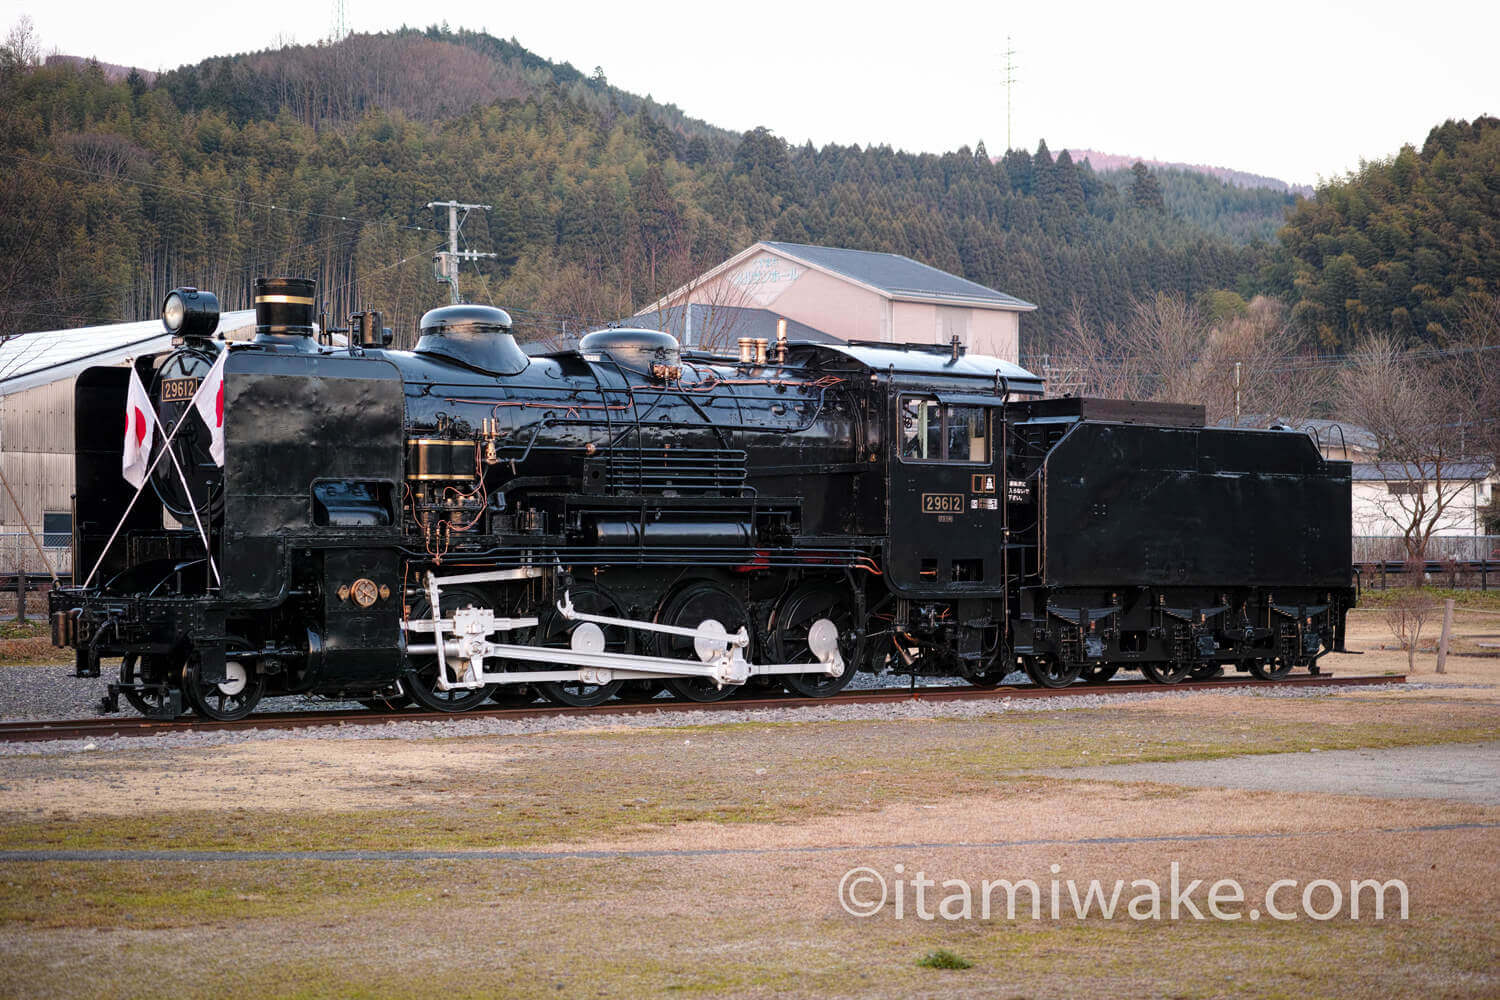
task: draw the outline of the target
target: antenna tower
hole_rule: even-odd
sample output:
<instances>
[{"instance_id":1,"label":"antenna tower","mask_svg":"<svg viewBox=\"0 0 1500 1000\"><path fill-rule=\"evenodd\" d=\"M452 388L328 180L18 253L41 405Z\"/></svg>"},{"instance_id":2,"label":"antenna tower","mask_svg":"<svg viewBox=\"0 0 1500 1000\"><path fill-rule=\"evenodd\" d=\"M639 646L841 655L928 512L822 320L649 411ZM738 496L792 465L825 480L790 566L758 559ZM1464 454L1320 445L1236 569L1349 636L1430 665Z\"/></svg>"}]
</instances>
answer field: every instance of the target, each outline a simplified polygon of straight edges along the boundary
<instances>
[{"instance_id":1,"label":"antenna tower","mask_svg":"<svg viewBox=\"0 0 1500 1000\"><path fill-rule=\"evenodd\" d=\"M1015 71L1016 67L1014 61L1015 51L1011 43L1011 37L1008 33L1007 41L1004 84L1006 89L1007 115L1007 138L1006 149L1007 153L1013 147L1012 134L1012 122L1013 118L1012 103L1012 97L1013 87L1016 82Z\"/></svg>"}]
</instances>

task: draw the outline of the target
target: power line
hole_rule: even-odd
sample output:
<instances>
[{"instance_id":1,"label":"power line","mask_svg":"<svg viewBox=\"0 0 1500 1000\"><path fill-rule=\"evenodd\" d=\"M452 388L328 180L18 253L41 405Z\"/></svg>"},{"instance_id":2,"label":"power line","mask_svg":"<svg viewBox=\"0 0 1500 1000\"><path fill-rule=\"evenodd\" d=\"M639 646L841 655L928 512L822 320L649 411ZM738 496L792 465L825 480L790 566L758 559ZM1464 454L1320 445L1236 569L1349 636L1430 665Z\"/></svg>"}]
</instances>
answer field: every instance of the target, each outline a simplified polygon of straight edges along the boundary
<instances>
[{"instance_id":1,"label":"power line","mask_svg":"<svg viewBox=\"0 0 1500 1000\"><path fill-rule=\"evenodd\" d=\"M439 249L444 244L440 243L431 247L414 252L391 263L370 269L355 276L341 285L331 287L325 294L347 290L360 281L377 273L397 267L419 257L427 257Z\"/></svg>"},{"instance_id":2,"label":"power line","mask_svg":"<svg viewBox=\"0 0 1500 1000\"><path fill-rule=\"evenodd\" d=\"M417 231L432 231L431 227L426 227L419 225L398 223L393 220L376 220L297 209L271 203L255 202L227 195L220 195L152 181L141 180L34 158L15 153L0 152L0 156L33 164L51 169L64 171L197 197L258 209L282 212L291 215L349 222L361 225L392 225L400 228Z\"/></svg>"},{"instance_id":3,"label":"power line","mask_svg":"<svg viewBox=\"0 0 1500 1000\"><path fill-rule=\"evenodd\" d=\"M282 260L292 261L309 252L324 251L356 245L363 236L357 231L352 233L335 231L285 249L262 259L234 263L225 258L220 266L226 274L261 269L271 266ZM121 295L119 291L101 291L89 294L54 296L46 298L21 300L28 305L49 305L73 303L88 303ZM78 317L78 311L12 308L6 311L13 315L19 315L68 319ZM25 331L10 336L25 336L37 331ZM214 266L206 263L199 270Z\"/></svg>"}]
</instances>

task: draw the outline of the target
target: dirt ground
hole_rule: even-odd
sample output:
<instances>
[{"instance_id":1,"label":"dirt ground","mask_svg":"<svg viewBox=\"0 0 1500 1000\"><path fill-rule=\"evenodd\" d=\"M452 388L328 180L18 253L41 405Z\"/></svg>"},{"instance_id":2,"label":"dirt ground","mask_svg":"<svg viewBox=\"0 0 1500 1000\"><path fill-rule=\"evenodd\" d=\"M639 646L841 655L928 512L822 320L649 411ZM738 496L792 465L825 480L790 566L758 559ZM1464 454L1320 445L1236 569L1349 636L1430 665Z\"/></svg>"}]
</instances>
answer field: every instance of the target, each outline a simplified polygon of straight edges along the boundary
<instances>
[{"instance_id":1,"label":"dirt ground","mask_svg":"<svg viewBox=\"0 0 1500 1000\"><path fill-rule=\"evenodd\" d=\"M1434 769L1467 753L1486 767L1500 738L1500 659L1451 657L1441 678L1423 653L1410 690L1287 697L1207 693L1098 709L1021 711L988 718L693 726L439 740L280 740L195 750L128 750L0 758L0 850L42 852L40 862L0 853L0 996L657 996L665 994L837 997L1500 996L1500 807L1479 802L1331 790L1235 789L1137 780L1142 763L1282 762L1295 775L1329 753L1418 756ZM1201 879L1193 911L1145 919L1077 917L1068 894L1094 880L1169 884L1174 861L1182 884ZM1321 878L1351 898L1350 880L1403 881L1410 907L1374 919L1371 890L1357 919L1346 905L1326 921L1300 911L1304 886ZM937 914L937 902L1001 879L1037 883L1042 913L1032 920L1026 891L1014 919L1003 911ZM886 901L866 917L841 906L840 883L857 867L885 880ZM1405 672L1405 653L1380 651L1325 661L1335 673ZM1234 921L1207 914L1208 887L1222 878L1239 882L1246 903ZM1355 620L1351 646L1373 650L1384 638L1379 615ZM1275 900L1297 917L1283 922L1260 912L1270 886L1288 878ZM918 965L940 948L970 964L965 970ZM118 850L145 851L137 860L56 860ZM264 851L255 862L194 854L203 850ZM1333 890L1322 884L1308 908L1325 913ZM916 879L932 879L923 909L914 897ZM1053 917L1048 896L1055 879L1063 908Z\"/></svg>"}]
</instances>

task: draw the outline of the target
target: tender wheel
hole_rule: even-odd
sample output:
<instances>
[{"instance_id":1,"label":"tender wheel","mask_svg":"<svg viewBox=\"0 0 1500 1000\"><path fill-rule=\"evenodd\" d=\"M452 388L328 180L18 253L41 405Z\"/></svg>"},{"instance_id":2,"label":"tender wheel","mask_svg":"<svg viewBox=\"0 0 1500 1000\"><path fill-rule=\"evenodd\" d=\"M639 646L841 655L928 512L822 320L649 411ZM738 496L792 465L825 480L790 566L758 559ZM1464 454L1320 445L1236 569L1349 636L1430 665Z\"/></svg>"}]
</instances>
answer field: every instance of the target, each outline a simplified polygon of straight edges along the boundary
<instances>
[{"instance_id":1,"label":"tender wheel","mask_svg":"<svg viewBox=\"0 0 1500 1000\"><path fill-rule=\"evenodd\" d=\"M1084 667L1080 676L1087 684L1104 684L1111 680L1120 669L1118 665L1110 665L1097 664Z\"/></svg>"},{"instance_id":2,"label":"tender wheel","mask_svg":"<svg viewBox=\"0 0 1500 1000\"><path fill-rule=\"evenodd\" d=\"M1167 685L1173 685L1181 682L1188 677L1197 665L1192 662L1164 662L1142 663L1141 668L1142 673L1152 682Z\"/></svg>"},{"instance_id":3,"label":"tender wheel","mask_svg":"<svg viewBox=\"0 0 1500 1000\"><path fill-rule=\"evenodd\" d=\"M265 690L265 679L252 664L231 660L225 663L225 680L218 683L199 682L196 664L190 666L185 677L185 686L194 709L200 716L219 721L235 721L249 716L260 700Z\"/></svg>"},{"instance_id":4,"label":"tender wheel","mask_svg":"<svg viewBox=\"0 0 1500 1000\"><path fill-rule=\"evenodd\" d=\"M821 672L783 676L781 680L792 693L813 698L828 698L846 687L855 674L858 630L852 603L828 585L810 583L796 589L781 602L774 615L771 632L774 663L820 663L808 644L819 622L826 621L836 630L836 640L844 665L843 673L837 678ZM818 634L828 630L823 625Z\"/></svg>"},{"instance_id":5,"label":"tender wheel","mask_svg":"<svg viewBox=\"0 0 1500 1000\"><path fill-rule=\"evenodd\" d=\"M119 673L121 685L128 686L121 692L130 705L143 715L152 718L162 718L169 709L171 701L172 674L171 665L159 657L144 658L134 653L125 656L122 660ZM143 691L129 688L139 680L151 684L161 684L161 686Z\"/></svg>"},{"instance_id":6,"label":"tender wheel","mask_svg":"<svg viewBox=\"0 0 1500 1000\"><path fill-rule=\"evenodd\" d=\"M1040 657L1024 657L1023 661L1028 676L1039 685L1054 689L1067 687L1079 678L1083 668L1082 663L1066 664L1056 656L1048 654Z\"/></svg>"},{"instance_id":7,"label":"tender wheel","mask_svg":"<svg viewBox=\"0 0 1500 1000\"><path fill-rule=\"evenodd\" d=\"M738 598L722 586L705 580L687 584L666 602L658 619L664 624L695 628L710 620L718 622L728 635L734 635L742 626L753 632L748 613ZM704 703L719 701L735 693L739 685L719 686L709 678L669 678L664 686L675 695L687 700ZM658 633L655 638L655 655L700 662L693 638ZM747 660L752 651L746 650Z\"/></svg>"},{"instance_id":8,"label":"tender wheel","mask_svg":"<svg viewBox=\"0 0 1500 1000\"><path fill-rule=\"evenodd\" d=\"M545 682L538 685L542 695L555 704L576 707L592 707L607 701L625 685L620 679L601 685L579 681ZM542 616L533 639L533 645L570 649L573 633L582 623L565 619L554 605ZM619 602L604 589L594 584L582 584L568 591L575 610L585 613L613 617L624 617ZM603 631L605 652L630 653L630 633L622 627L590 625ZM538 669L558 669L558 665L539 663Z\"/></svg>"},{"instance_id":9,"label":"tender wheel","mask_svg":"<svg viewBox=\"0 0 1500 1000\"><path fill-rule=\"evenodd\" d=\"M1190 672L1191 680L1208 680L1222 675L1224 671L1223 665L1216 663L1199 663Z\"/></svg>"},{"instance_id":10,"label":"tender wheel","mask_svg":"<svg viewBox=\"0 0 1500 1000\"><path fill-rule=\"evenodd\" d=\"M1246 665L1252 675L1261 680L1268 681L1275 681L1283 679L1289 675L1293 668L1289 661L1274 659L1269 661L1261 659L1246 660Z\"/></svg>"},{"instance_id":11,"label":"tender wheel","mask_svg":"<svg viewBox=\"0 0 1500 1000\"><path fill-rule=\"evenodd\" d=\"M455 713L467 711L477 707L491 696L493 686L483 686L474 689L456 688L445 691L437 689L438 662L436 656L412 656L403 680L403 687L420 707L433 711ZM480 593L472 589L457 587L441 593L442 614L446 616L459 609L470 606L488 606L489 601ZM430 603L425 596L413 602L411 612L413 620L431 617Z\"/></svg>"}]
</instances>

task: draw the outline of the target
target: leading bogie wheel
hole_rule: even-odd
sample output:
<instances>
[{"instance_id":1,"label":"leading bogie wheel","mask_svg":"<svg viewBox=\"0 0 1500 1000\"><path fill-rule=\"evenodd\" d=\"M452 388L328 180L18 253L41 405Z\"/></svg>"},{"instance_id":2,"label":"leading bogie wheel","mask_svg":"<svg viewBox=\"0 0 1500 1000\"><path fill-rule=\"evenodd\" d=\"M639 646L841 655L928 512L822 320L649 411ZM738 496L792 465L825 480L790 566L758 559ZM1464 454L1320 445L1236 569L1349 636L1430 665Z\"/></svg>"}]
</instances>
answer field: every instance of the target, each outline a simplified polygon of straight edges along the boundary
<instances>
[{"instance_id":1,"label":"leading bogie wheel","mask_svg":"<svg viewBox=\"0 0 1500 1000\"><path fill-rule=\"evenodd\" d=\"M629 630L619 626L603 626L566 619L555 605L542 614L533 639L533 645L557 648L572 648L573 635L583 624L603 635L603 651L626 654L631 652ZM537 686L544 697L555 704L574 707L592 707L603 703L616 695L624 685L623 680L613 680L603 684L580 681L543 682ZM596 584L588 583L570 588L568 595L576 612L615 618L624 617L620 603L606 590ZM544 670L569 669L566 665L537 662L535 668Z\"/></svg>"},{"instance_id":2,"label":"leading bogie wheel","mask_svg":"<svg viewBox=\"0 0 1500 1000\"><path fill-rule=\"evenodd\" d=\"M406 671L402 678L402 687L420 707L429 710L450 713L460 713L477 707L492 696L494 685L483 685L477 688L454 687L447 690L440 690L437 685L439 666L436 655L410 656ZM442 617L451 617L454 611L467 607L486 607L492 605L481 593L471 588L456 587L441 591L440 600ZM431 607L428 599L424 595L412 603L410 620L431 619ZM453 675L454 665L449 664L449 676ZM426 638L430 633L411 633Z\"/></svg>"},{"instance_id":3,"label":"leading bogie wheel","mask_svg":"<svg viewBox=\"0 0 1500 1000\"><path fill-rule=\"evenodd\" d=\"M196 713L206 718L218 721L235 721L249 716L260 700L265 690L265 679L253 662L230 660L225 663L224 680L216 683L199 680L197 662L193 663L186 673L184 681L188 696Z\"/></svg>"},{"instance_id":4,"label":"leading bogie wheel","mask_svg":"<svg viewBox=\"0 0 1500 1000\"><path fill-rule=\"evenodd\" d=\"M169 709L172 698L172 690L175 686L172 665L166 658L158 656L143 657L139 654L131 653L123 656L119 673L123 696L130 705L147 718L162 718ZM149 686L138 689L133 686L138 682L143 682Z\"/></svg>"},{"instance_id":5,"label":"leading bogie wheel","mask_svg":"<svg viewBox=\"0 0 1500 1000\"><path fill-rule=\"evenodd\" d=\"M822 663L811 647L823 637L834 634L844 670L837 678L822 671L785 675L781 679L791 693L811 698L826 698L838 693L848 685L855 672L859 633L852 601L828 584L808 583L794 590L781 601L774 614L771 630L773 663Z\"/></svg>"},{"instance_id":6,"label":"leading bogie wheel","mask_svg":"<svg viewBox=\"0 0 1500 1000\"><path fill-rule=\"evenodd\" d=\"M692 581L682 586L663 606L657 620L664 624L695 629L715 621L728 636L734 636L742 626L752 632L750 618L742 602L727 588L709 581ZM675 677L666 681L665 686L673 695L691 701L705 703L720 701L737 692L739 685L720 685L707 677ZM654 655L703 663L698 654L695 639L688 637L657 633L654 642ZM753 649L745 649L745 659L752 659Z\"/></svg>"}]
</instances>

